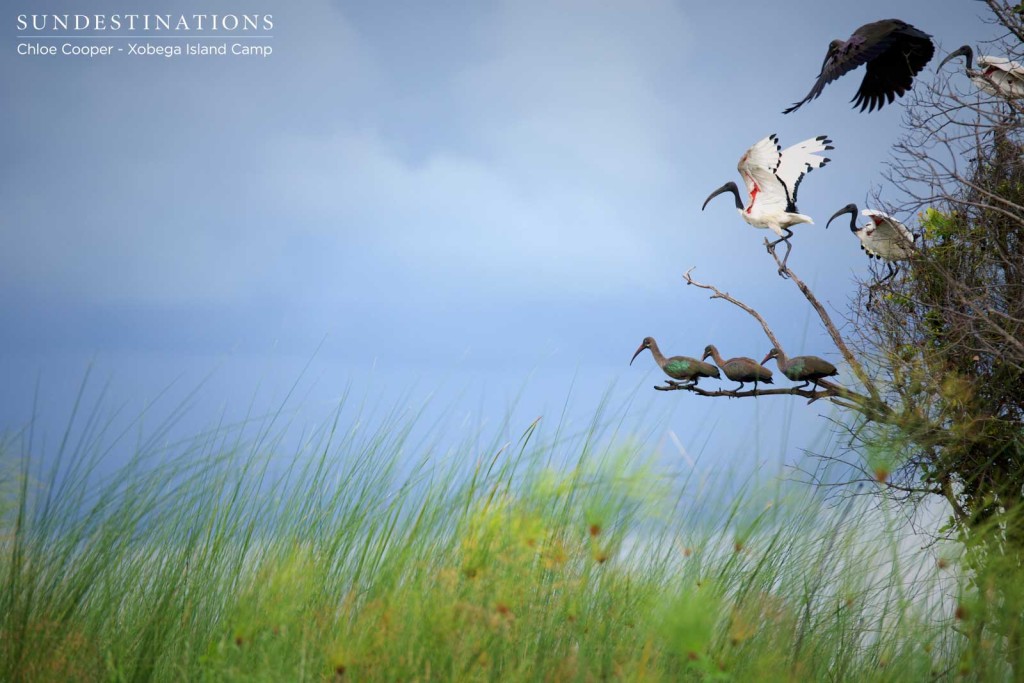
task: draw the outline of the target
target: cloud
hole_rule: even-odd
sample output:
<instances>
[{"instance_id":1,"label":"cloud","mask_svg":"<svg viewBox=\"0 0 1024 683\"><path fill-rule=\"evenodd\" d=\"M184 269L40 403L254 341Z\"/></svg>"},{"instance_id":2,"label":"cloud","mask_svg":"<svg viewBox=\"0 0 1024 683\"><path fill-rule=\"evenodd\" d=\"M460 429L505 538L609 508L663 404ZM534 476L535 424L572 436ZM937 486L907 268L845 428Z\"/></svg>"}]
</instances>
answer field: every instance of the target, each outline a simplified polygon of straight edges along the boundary
<instances>
[{"instance_id":1,"label":"cloud","mask_svg":"<svg viewBox=\"0 0 1024 683\"><path fill-rule=\"evenodd\" d=\"M383 48L327 3L304 3L302 13L278 13L276 55L264 63L137 62L58 72L57 95L30 78L18 80L22 119L52 132L34 140L32 155L3 170L13 234L0 259L4 288L24 294L92 302L231 303L270 293L317 299L341 297L372 282L372 295L386 301L425 288L447 296L566 296L636 287L657 250L637 224L652 220L651 195L666 195L679 180L667 148L674 113L660 93L687 31L683 16L670 3L653 0L644 3L506 2L475 23L468 59L432 76L434 91L412 90L437 105L411 107L422 118L402 121L401 99L408 65L376 57Z\"/></svg>"}]
</instances>

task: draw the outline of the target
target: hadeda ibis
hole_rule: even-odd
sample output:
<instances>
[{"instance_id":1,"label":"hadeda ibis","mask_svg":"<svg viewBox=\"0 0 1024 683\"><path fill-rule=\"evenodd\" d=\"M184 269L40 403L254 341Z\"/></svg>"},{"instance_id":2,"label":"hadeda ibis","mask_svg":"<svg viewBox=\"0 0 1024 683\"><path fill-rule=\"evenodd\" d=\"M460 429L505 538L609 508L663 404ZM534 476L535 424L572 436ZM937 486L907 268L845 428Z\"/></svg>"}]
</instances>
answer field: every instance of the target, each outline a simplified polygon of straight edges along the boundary
<instances>
[{"instance_id":1,"label":"hadeda ibis","mask_svg":"<svg viewBox=\"0 0 1024 683\"><path fill-rule=\"evenodd\" d=\"M954 58L962 56L965 58L965 72L974 85L990 95L1011 98L1017 98L1024 97L1024 66L1017 62L1001 57L978 55L977 60L978 69L973 69L973 51L969 45L965 45L950 53L939 65L939 69Z\"/></svg>"},{"instance_id":2,"label":"hadeda ibis","mask_svg":"<svg viewBox=\"0 0 1024 683\"><path fill-rule=\"evenodd\" d=\"M758 383L773 384L772 372L749 357L737 357L726 360L722 358L715 345L707 345L702 356L703 360L710 356L714 359L715 364L723 371L728 379L739 382L739 386L732 391L741 391L745 383L753 381L755 392Z\"/></svg>"},{"instance_id":3,"label":"hadeda ibis","mask_svg":"<svg viewBox=\"0 0 1024 683\"><path fill-rule=\"evenodd\" d=\"M834 148L825 134L809 139L782 150L776 135L772 134L757 142L742 155L737 168L745 183L749 199L746 208L741 200L737 185L731 180L710 194L702 206L702 211L713 198L724 192L730 192L734 195L736 208L742 218L753 227L772 230L780 238L767 245L770 253L779 242L786 242L787 250L779 271L781 275L791 249L789 239L793 234L789 227L803 223L813 224L811 217L799 213L796 205L798 189L805 175L815 169L825 166L831 160L818 154Z\"/></svg>"},{"instance_id":4,"label":"hadeda ibis","mask_svg":"<svg viewBox=\"0 0 1024 683\"><path fill-rule=\"evenodd\" d=\"M645 337L630 361L630 365L643 350L649 349L657 364L670 378L696 385L701 377L709 377L720 378L719 369L713 365L694 358L683 356L674 356L665 358L653 337Z\"/></svg>"},{"instance_id":5,"label":"hadeda ibis","mask_svg":"<svg viewBox=\"0 0 1024 683\"><path fill-rule=\"evenodd\" d=\"M866 73L852 102L863 112L882 108L886 102L891 103L898 96L904 95L912 86L913 79L931 59L934 53L934 46L929 35L899 19L887 19L869 23L857 28L848 40L834 39L830 44L817 79L807 96L784 111L787 114L799 109L802 105L818 97L826 85L865 63Z\"/></svg>"},{"instance_id":6,"label":"hadeda ibis","mask_svg":"<svg viewBox=\"0 0 1024 683\"><path fill-rule=\"evenodd\" d=\"M818 390L818 380L837 375L838 371L836 367L827 361L815 356L799 356L789 359L780 348L773 347L760 363L764 364L774 357L780 371L790 380L796 382L804 382L798 388L804 388L810 383L814 384L814 389Z\"/></svg>"}]
</instances>

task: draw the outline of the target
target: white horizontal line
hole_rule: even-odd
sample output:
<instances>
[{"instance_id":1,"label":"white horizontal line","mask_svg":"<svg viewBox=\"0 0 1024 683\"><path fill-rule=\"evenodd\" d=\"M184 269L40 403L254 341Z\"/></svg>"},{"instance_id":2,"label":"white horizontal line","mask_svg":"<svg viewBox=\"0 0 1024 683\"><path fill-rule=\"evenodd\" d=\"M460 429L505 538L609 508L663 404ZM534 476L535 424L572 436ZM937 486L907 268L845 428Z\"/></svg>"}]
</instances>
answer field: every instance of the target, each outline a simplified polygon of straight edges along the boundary
<instances>
[{"instance_id":1,"label":"white horizontal line","mask_svg":"<svg viewBox=\"0 0 1024 683\"><path fill-rule=\"evenodd\" d=\"M75 35L53 36L41 36L19 35L17 39L100 39L104 40L111 39L136 39L140 40L165 39L207 39L211 40L224 39L267 39L275 37L273 36L239 36L235 35L203 36L192 35L188 36L158 36L142 35L120 36L83 36Z\"/></svg>"}]
</instances>

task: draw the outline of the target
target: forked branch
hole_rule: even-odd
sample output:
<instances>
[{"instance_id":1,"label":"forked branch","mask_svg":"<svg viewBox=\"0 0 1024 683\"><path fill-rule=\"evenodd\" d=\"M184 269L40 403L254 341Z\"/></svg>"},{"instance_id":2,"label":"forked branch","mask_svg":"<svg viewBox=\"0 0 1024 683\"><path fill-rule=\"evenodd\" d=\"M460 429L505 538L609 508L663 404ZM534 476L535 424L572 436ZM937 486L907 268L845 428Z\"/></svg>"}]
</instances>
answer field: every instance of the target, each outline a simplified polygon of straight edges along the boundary
<instances>
[{"instance_id":1,"label":"forked branch","mask_svg":"<svg viewBox=\"0 0 1024 683\"><path fill-rule=\"evenodd\" d=\"M761 325L766 335L774 346L780 349L784 349L761 313L725 292L723 292L713 285L704 284L693 279L691 275L692 271L696 267L691 267L684 275L687 284L713 292L712 299L718 298L723 299L733 304L742 309L757 320Z\"/></svg>"},{"instance_id":2,"label":"forked branch","mask_svg":"<svg viewBox=\"0 0 1024 683\"><path fill-rule=\"evenodd\" d=\"M832 321L811 291L798 277L773 254L780 269L794 281L818 313L824 325L853 371L868 389L872 396L866 396L831 381L819 380L817 391L800 387L778 388L741 391L722 390L708 391L693 384L670 381L665 386L655 386L656 390L665 391L685 390L702 396L713 397L723 396L741 398L768 395L793 395L807 398L809 403L821 399L826 399L840 406L856 410L872 421L884 421L891 413L889 406L882 401L863 368L849 350ZM713 285L694 280L691 267L683 276L687 284L712 292L711 299L722 299L740 308L759 322L766 336L774 347L784 350L776 335L765 319L757 310Z\"/></svg>"}]
</instances>

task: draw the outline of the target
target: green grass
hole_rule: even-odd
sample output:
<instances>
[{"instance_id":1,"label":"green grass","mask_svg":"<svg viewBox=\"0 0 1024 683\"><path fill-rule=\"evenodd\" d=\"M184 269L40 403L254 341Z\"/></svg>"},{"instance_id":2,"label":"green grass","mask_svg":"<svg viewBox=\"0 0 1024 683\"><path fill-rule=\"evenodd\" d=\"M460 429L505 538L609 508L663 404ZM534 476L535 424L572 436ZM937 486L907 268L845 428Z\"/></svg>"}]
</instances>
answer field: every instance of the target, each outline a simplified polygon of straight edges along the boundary
<instances>
[{"instance_id":1,"label":"green grass","mask_svg":"<svg viewBox=\"0 0 1024 683\"><path fill-rule=\"evenodd\" d=\"M601 415L578 434L563 426L546 435L536 423L508 442L467 438L463 448L441 451L433 434L412 440L416 416L396 412L367 434L359 418L339 419L306 439L297 452L284 453L273 415L253 430L222 425L187 442L165 445L163 424L138 440L135 457L112 474L103 470L103 453L130 433L112 434L96 410L62 441L51 466L42 471L30 432L0 438L3 483L0 487L0 679L7 681L290 680L548 680L826 680L830 681L1009 680L1020 667L1020 568L970 572L960 568L958 548L936 545L923 552L895 511L866 496L826 503L818 491L794 483L739 481L704 458L694 467L653 456L651 444L623 440Z\"/></svg>"}]
</instances>

